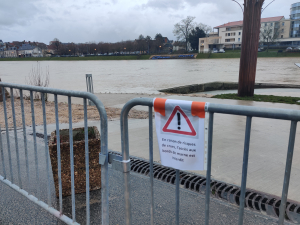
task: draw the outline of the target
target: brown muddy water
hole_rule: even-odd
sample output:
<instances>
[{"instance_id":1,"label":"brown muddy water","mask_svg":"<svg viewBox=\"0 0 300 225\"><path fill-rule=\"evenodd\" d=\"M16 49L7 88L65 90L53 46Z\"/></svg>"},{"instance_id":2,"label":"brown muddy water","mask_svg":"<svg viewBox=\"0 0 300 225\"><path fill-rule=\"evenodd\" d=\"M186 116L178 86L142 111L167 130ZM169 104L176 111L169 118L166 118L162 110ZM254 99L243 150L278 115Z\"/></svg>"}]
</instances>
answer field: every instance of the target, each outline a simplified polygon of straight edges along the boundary
<instances>
[{"instance_id":1,"label":"brown muddy water","mask_svg":"<svg viewBox=\"0 0 300 225\"><path fill-rule=\"evenodd\" d=\"M86 91L85 74L93 74L94 88L94 93L140 93L155 94L161 89L185 85L218 81L229 81L238 82L239 59L215 59L193 60L173 60L125 60L119 61L115 60L103 61L43 61L39 62L44 75L48 66L50 77L50 87L62 89ZM256 82L282 83L289 84L300 84L300 69L293 63L300 63L300 58L258 58ZM0 78L5 82L9 82L21 84L25 84L25 79L29 75L32 68L37 66L37 62L31 61L2 61L0 64Z\"/></svg>"}]
</instances>

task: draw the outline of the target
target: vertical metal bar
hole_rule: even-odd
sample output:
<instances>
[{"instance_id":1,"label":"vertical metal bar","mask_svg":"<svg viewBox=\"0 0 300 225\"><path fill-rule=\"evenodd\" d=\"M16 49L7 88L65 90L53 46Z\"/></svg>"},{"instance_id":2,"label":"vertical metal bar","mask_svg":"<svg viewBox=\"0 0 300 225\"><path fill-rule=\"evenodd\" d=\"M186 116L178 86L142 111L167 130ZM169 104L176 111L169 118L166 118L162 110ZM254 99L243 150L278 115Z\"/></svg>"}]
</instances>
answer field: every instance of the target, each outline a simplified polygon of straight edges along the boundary
<instances>
[{"instance_id":1,"label":"vertical metal bar","mask_svg":"<svg viewBox=\"0 0 300 225\"><path fill-rule=\"evenodd\" d=\"M45 151L45 155L47 171L48 186L47 190L48 194L48 204L51 208L52 204L51 201L51 197L50 184L51 186L50 177L50 163L49 161L50 159L48 147L47 130L46 112L45 101L45 97L44 93L41 93L42 107L43 113L43 117L44 135L44 139Z\"/></svg>"},{"instance_id":2,"label":"vertical metal bar","mask_svg":"<svg viewBox=\"0 0 300 225\"><path fill-rule=\"evenodd\" d=\"M17 127L16 123L15 108L14 103L13 88L10 88L11 102L12 111L13 123L14 129L15 145L17 161L18 177L19 186L22 190L21 170L20 169L20 159L19 154L18 141L17 132L16 125Z\"/></svg>"},{"instance_id":3,"label":"vertical metal bar","mask_svg":"<svg viewBox=\"0 0 300 225\"><path fill-rule=\"evenodd\" d=\"M10 170L11 182L14 183L14 179L13 175L12 164L11 156L10 145L9 135L8 124L7 112L6 103L5 88L3 87L2 87L3 104L4 111L5 123L6 131L7 147L9 159L9 166Z\"/></svg>"},{"instance_id":4,"label":"vertical metal bar","mask_svg":"<svg viewBox=\"0 0 300 225\"><path fill-rule=\"evenodd\" d=\"M154 192L153 187L154 189L153 172L153 124L152 111L152 107L149 106L149 111L148 115L149 119L149 151L150 169L150 175L149 173L150 179L150 191L151 195L150 218L150 224L153 225L154 223Z\"/></svg>"},{"instance_id":5,"label":"vertical metal bar","mask_svg":"<svg viewBox=\"0 0 300 225\"><path fill-rule=\"evenodd\" d=\"M180 176L180 172L177 168L176 171L176 188L175 192L176 202L176 224L179 225L179 208L180 204L179 197L179 192Z\"/></svg>"},{"instance_id":6,"label":"vertical metal bar","mask_svg":"<svg viewBox=\"0 0 300 225\"><path fill-rule=\"evenodd\" d=\"M56 134L57 152L58 170L58 174L59 192L59 202L60 212L62 215L62 189L61 172L61 157L60 140L59 124L58 107L57 94L55 94L54 97L55 104L55 108L56 126Z\"/></svg>"},{"instance_id":7,"label":"vertical metal bar","mask_svg":"<svg viewBox=\"0 0 300 225\"><path fill-rule=\"evenodd\" d=\"M23 90L19 88L20 93L20 97L21 109L22 117L23 133L24 146L25 152L26 167L27 177L27 184L29 188L30 182L30 178L29 167L28 150L27 143L26 126L25 116L24 109L24 108Z\"/></svg>"},{"instance_id":8,"label":"vertical metal bar","mask_svg":"<svg viewBox=\"0 0 300 225\"><path fill-rule=\"evenodd\" d=\"M129 155L129 146L128 127L128 113L130 109L125 109L126 111L124 112L124 107L121 114L121 140L123 161L127 161L130 160ZM130 174L130 170L129 172L125 172L123 173L124 177L124 188L125 208L125 221L126 225L131 225L132 218L131 211L131 201Z\"/></svg>"},{"instance_id":9,"label":"vertical metal bar","mask_svg":"<svg viewBox=\"0 0 300 225\"><path fill-rule=\"evenodd\" d=\"M290 133L289 140L287 155L285 173L283 187L281 201L280 209L279 222L277 222L281 225L283 224L284 220L287 199L289 186L290 176L292 164L293 155L295 140L296 131L297 125L297 121L291 121Z\"/></svg>"},{"instance_id":10,"label":"vertical metal bar","mask_svg":"<svg viewBox=\"0 0 300 225\"><path fill-rule=\"evenodd\" d=\"M245 136L244 147L243 166L242 175L241 188L241 192L239 200L240 200L239 219L238 225L242 225L243 223L244 214L245 200L246 185L247 177L248 162L249 154L250 139L251 127L252 116L247 116L246 125Z\"/></svg>"},{"instance_id":11,"label":"vertical metal bar","mask_svg":"<svg viewBox=\"0 0 300 225\"><path fill-rule=\"evenodd\" d=\"M101 165L101 185L102 191L101 189L102 211L102 224L105 225L109 225L109 184L108 163L108 132L107 117L106 112L104 106L103 107L103 108L100 119L101 119L100 127L101 129L101 154L106 155L106 157L104 165ZM100 112L99 108L98 109Z\"/></svg>"},{"instance_id":12,"label":"vertical metal bar","mask_svg":"<svg viewBox=\"0 0 300 225\"><path fill-rule=\"evenodd\" d=\"M35 160L36 174L37 192L38 199L40 199L40 189L39 174L38 157L37 149L36 132L35 119L34 106L33 91L30 91L31 110L32 118L33 137L34 143L34 148Z\"/></svg>"},{"instance_id":13,"label":"vertical metal bar","mask_svg":"<svg viewBox=\"0 0 300 225\"><path fill-rule=\"evenodd\" d=\"M0 150L2 162L3 171L4 179L6 179L6 176L5 163L3 149L2 135L1 132L1 124L0 126Z\"/></svg>"},{"instance_id":14,"label":"vertical metal bar","mask_svg":"<svg viewBox=\"0 0 300 225\"><path fill-rule=\"evenodd\" d=\"M213 132L213 123L214 113L210 112L209 115L208 135L208 139L207 160L207 165L206 184L206 189L205 208L205 225L208 225L209 223L209 214L210 196L210 192L211 174L212 156L212 150Z\"/></svg>"},{"instance_id":15,"label":"vertical metal bar","mask_svg":"<svg viewBox=\"0 0 300 225\"><path fill-rule=\"evenodd\" d=\"M83 99L84 111L84 124L85 142L85 157L86 175L86 224L89 225L90 223L90 201L89 182L89 153L88 138L88 134L87 115L87 99L85 98Z\"/></svg>"},{"instance_id":16,"label":"vertical metal bar","mask_svg":"<svg viewBox=\"0 0 300 225\"><path fill-rule=\"evenodd\" d=\"M75 209L75 192L74 175L74 161L73 144L73 139L72 122L72 111L71 98L72 97L68 96L68 102L69 120L69 135L70 151L71 177L71 187L72 205L72 216L73 222L76 222Z\"/></svg>"}]
</instances>

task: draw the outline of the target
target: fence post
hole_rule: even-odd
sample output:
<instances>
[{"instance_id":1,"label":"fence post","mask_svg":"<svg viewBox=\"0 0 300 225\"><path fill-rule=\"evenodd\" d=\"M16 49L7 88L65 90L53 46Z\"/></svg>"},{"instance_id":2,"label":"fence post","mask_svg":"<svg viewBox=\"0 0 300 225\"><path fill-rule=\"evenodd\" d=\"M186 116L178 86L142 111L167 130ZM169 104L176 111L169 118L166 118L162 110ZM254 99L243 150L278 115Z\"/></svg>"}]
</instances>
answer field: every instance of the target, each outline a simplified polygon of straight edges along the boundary
<instances>
[{"instance_id":1,"label":"fence post","mask_svg":"<svg viewBox=\"0 0 300 225\"><path fill-rule=\"evenodd\" d=\"M93 87L93 83L92 74L86 74L86 78L87 92L89 92L93 94L94 92ZM90 100L88 100L90 106L94 106L95 104Z\"/></svg>"}]
</instances>

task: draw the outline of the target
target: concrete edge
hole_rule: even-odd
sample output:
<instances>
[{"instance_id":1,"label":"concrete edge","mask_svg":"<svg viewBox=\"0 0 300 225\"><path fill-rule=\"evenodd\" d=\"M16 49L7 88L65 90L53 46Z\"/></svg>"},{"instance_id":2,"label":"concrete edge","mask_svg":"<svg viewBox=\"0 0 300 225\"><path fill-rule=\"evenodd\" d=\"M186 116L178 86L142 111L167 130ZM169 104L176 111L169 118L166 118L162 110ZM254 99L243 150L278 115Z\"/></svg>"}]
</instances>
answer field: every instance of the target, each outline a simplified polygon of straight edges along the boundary
<instances>
[{"instance_id":1,"label":"concrete edge","mask_svg":"<svg viewBox=\"0 0 300 225\"><path fill-rule=\"evenodd\" d=\"M159 92L177 94L187 94L199 92L213 91L218 90L231 90L238 89L238 82L222 82L218 81L216 82L212 82L200 84L195 84L164 89L158 90ZM289 88L300 89L300 85L288 84L265 83L255 83L255 89L279 88Z\"/></svg>"}]
</instances>

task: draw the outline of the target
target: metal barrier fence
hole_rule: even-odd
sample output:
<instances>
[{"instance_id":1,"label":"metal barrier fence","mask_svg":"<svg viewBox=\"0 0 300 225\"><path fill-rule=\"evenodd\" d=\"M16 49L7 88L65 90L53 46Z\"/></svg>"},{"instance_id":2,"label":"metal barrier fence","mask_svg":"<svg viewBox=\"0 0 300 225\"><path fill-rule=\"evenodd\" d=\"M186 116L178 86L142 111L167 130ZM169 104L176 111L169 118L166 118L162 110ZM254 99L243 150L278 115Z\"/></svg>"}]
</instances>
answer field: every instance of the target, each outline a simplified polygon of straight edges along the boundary
<instances>
[{"instance_id":1,"label":"metal barrier fence","mask_svg":"<svg viewBox=\"0 0 300 225\"><path fill-rule=\"evenodd\" d=\"M291 170L293 155L297 123L300 119L300 110L273 109L245 106L216 104L210 103L204 110L209 113L207 163L205 202L205 224L208 225L210 212L209 211L210 200L212 151L213 127L214 113L227 114L246 116L246 124L242 173L240 201L239 214L239 220L238 224L243 224L244 215L245 199L249 150L251 126L252 117L270 118L273 119L290 120L291 122L288 147L284 180L281 199L280 212L278 224L283 224L284 221ZM152 116L153 98L136 98L126 103L122 110L121 117L121 129L122 155L121 168L118 169L123 171L124 178L125 208L126 224L128 225L132 223L131 213L130 186L130 167L129 148L128 125L128 114L131 108L138 105L148 106L149 110L149 141L150 179L150 192L151 197L150 208L151 224L154 224L154 204L153 181L153 127ZM175 194L176 202L176 224L179 224L179 193L180 171L176 170Z\"/></svg>"},{"instance_id":2,"label":"metal barrier fence","mask_svg":"<svg viewBox=\"0 0 300 225\"><path fill-rule=\"evenodd\" d=\"M100 115L101 138L101 155L108 155L107 118L105 108L99 99L92 93L54 89L34 86L20 85L0 82L0 86L2 90L3 103L6 133L9 170L6 172L2 137L0 133L0 157L2 160L2 169L5 176L0 176L0 181L10 187L67 224L79 224L76 222L75 201L74 172L73 139L72 122L72 104L71 97L83 98L84 118L85 155L86 185L86 224L90 224L90 211L89 168L89 153L88 138L87 115L87 99L95 104ZM26 165L26 183L30 184L30 178L28 156L31 149L27 148L26 128L23 97L24 91L29 91L30 95L31 111L34 147L33 151L35 160L35 170L37 182L37 196L33 196L27 191L23 189L25 185L22 181L20 165L20 156L18 139L17 134L16 116L13 93L15 89L20 92L20 96L24 142L24 146ZM62 193L61 162L60 139L57 95L68 96L69 133L70 151L71 183L72 215L72 219L63 214ZM59 190L59 211L53 207L50 194L50 161L47 136L46 111L45 99L45 93L54 95L57 143L58 174ZM45 163L38 160L37 151L36 129L34 107L34 93L41 93L41 98L43 114L43 120L46 167L47 167L47 178L48 182L47 191L48 202L46 203L41 200L40 191L40 176L38 167L39 163ZM18 179L18 186L15 182L15 178L13 172L8 123L5 88L10 88L13 125L17 165ZM108 179L108 162L107 160L101 165L102 201L102 224L109 224ZM9 171L10 177L8 178L7 173Z\"/></svg>"}]
</instances>

